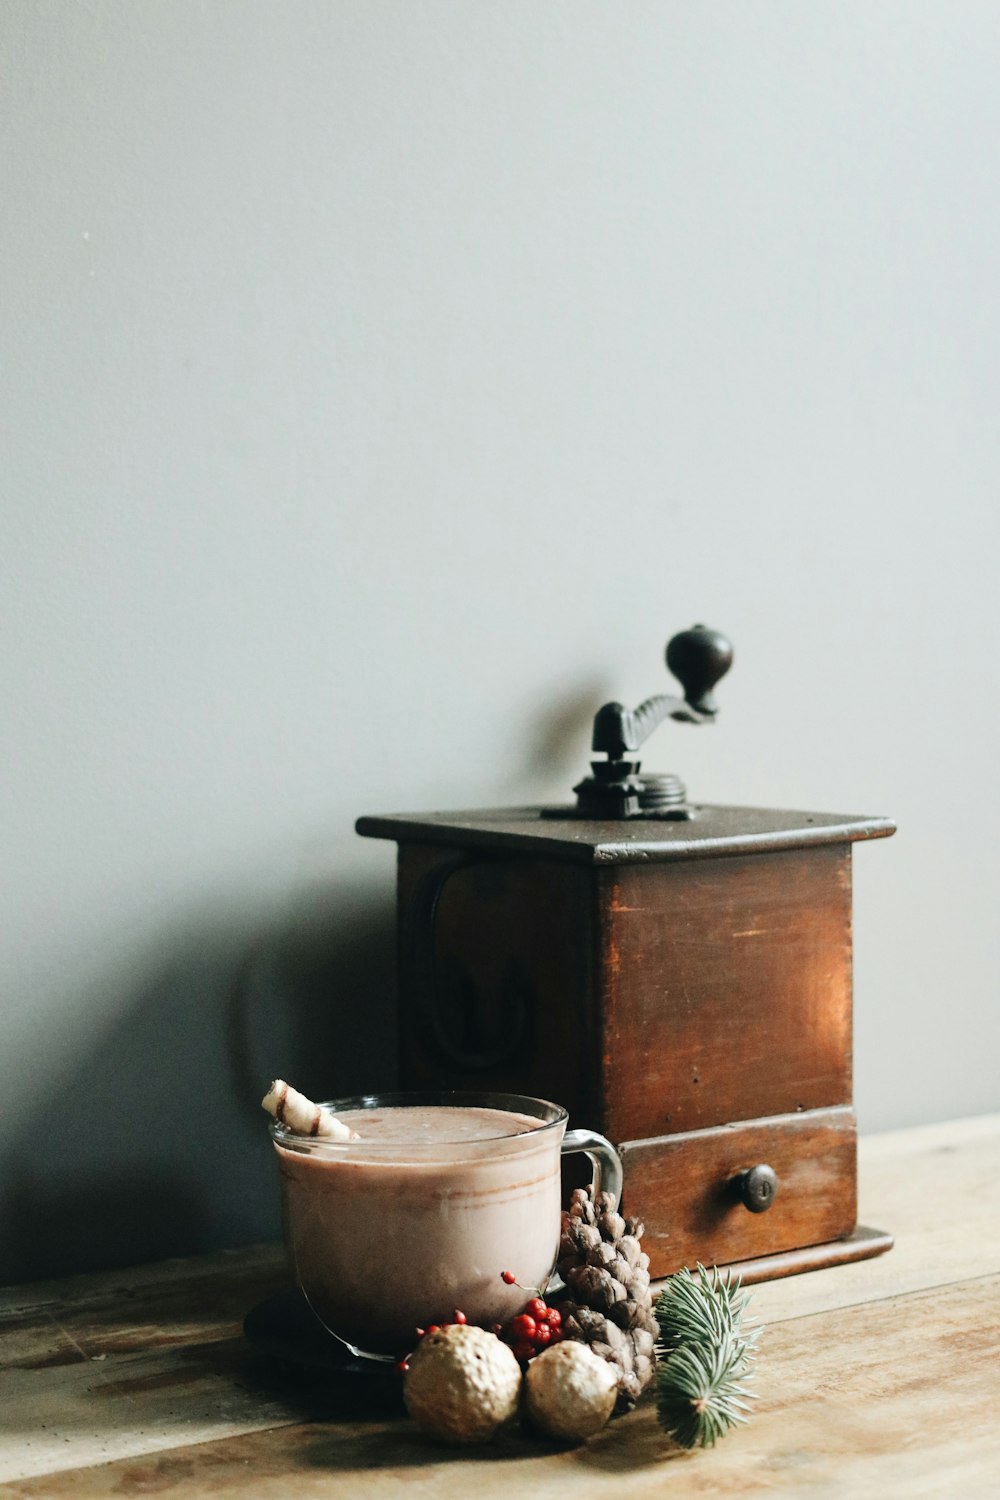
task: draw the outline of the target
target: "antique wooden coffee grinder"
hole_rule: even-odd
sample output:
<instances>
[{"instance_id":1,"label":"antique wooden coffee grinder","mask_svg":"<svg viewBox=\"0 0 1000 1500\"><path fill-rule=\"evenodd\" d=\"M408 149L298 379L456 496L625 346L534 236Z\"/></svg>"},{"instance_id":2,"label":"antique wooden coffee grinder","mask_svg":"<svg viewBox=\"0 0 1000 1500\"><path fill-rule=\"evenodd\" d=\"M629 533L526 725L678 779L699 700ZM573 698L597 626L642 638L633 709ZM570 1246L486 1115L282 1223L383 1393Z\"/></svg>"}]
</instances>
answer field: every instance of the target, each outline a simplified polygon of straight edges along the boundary
<instances>
[{"instance_id":1,"label":"antique wooden coffee grinder","mask_svg":"<svg viewBox=\"0 0 1000 1500\"><path fill-rule=\"evenodd\" d=\"M712 690L731 665L732 648L721 634L699 625L669 641L666 663L683 687L683 699L658 694L632 711L610 702L595 715L592 772L576 787L575 805L361 818L358 833L398 841L401 1085L407 1088L483 1088L551 1097L569 1107L572 1120L603 1131L618 1147L625 1167L625 1208L644 1219L652 1273L663 1276L687 1263L736 1264L748 1281L861 1258L889 1249L891 1237L856 1224L856 1121L852 1103L851 845L895 832L888 818L691 804L678 777L643 773L635 753L665 717L702 725L717 715Z\"/></svg>"}]
</instances>

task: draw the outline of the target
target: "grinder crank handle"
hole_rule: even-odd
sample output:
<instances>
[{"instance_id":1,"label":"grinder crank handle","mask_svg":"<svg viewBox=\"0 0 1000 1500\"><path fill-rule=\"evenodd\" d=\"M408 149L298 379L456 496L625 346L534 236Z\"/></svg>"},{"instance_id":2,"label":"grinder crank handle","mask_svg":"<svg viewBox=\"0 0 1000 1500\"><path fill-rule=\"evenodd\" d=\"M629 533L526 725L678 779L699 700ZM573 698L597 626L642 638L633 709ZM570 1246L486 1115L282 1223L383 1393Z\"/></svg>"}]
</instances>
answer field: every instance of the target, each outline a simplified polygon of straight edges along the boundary
<instances>
[{"instance_id":1,"label":"grinder crank handle","mask_svg":"<svg viewBox=\"0 0 1000 1500\"><path fill-rule=\"evenodd\" d=\"M733 661L733 647L729 640L721 633L703 625L696 625L689 630L678 633L668 643L665 656L667 666L684 688L684 700L697 714L713 718L718 710L712 690L728 671Z\"/></svg>"},{"instance_id":2,"label":"grinder crank handle","mask_svg":"<svg viewBox=\"0 0 1000 1500\"><path fill-rule=\"evenodd\" d=\"M637 751L653 731L666 717L697 724L711 722L718 710L712 690L730 668L733 658L733 647L724 635L703 625L697 625L672 637L666 648L666 664L684 690L683 700L666 694L649 697L633 711L616 702L605 704L595 716L592 743L593 751L606 753L611 760L621 759L627 752Z\"/></svg>"}]
</instances>

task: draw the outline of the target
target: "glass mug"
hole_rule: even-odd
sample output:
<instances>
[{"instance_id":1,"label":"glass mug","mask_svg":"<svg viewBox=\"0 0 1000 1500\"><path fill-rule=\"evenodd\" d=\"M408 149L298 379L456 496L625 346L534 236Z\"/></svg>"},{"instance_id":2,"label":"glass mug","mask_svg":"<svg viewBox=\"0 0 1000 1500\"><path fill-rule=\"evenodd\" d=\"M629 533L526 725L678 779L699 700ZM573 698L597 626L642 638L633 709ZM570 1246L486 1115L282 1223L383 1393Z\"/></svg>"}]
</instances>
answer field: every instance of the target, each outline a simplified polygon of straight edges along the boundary
<instances>
[{"instance_id":1,"label":"glass mug","mask_svg":"<svg viewBox=\"0 0 1000 1500\"><path fill-rule=\"evenodd\" d=\"M457 1308L481 1326L504 1321L521 1310L528 1295L522 1288L545 1288L556 1264L561 1224L561 1155L584 1151L594 1165L594 1190L620 1195L622 1178L620 1158L606 1138L585 1130L566 1131L567 1110L541 1099L498 1093L425 1092L370 1095L329 1101L325 1107L356 1130L359 1140L340 1141L296 1135L277 1121L269 1126L279 1162L286 1243L295 1279L320 1322L356 1355L392 1360L413 1347L416 1328L451 1319ZM506 1286L500 1275L510 1270L521 1286Z\"/></svg>"}]
</instances>

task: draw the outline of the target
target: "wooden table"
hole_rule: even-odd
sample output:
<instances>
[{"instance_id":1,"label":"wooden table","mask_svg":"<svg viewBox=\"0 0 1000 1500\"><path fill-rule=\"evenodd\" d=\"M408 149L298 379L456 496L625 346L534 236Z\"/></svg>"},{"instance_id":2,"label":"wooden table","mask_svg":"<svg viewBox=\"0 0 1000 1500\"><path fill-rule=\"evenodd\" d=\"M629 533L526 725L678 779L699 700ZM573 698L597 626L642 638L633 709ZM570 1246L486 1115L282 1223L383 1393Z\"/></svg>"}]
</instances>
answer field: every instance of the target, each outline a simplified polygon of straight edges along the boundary
<instances>
[{"instance_id":1,"label":"wooden table","mask_svg":"<svg viewBox=\"0 0 1000 1500\"><path fill-rule=\"evenodd\" d=\"M768 1326L755 1380L761 1397L752 1423L710 1452L686 1454L669 1447L648 1400L583 1447L563 1450L519 1436L479 1450L448 1451L428 1443L401 1415L359 1416L321 1379L293 1375L248 1345L241 1332L242 1314L284 1280L279 1251L269 1247L0 1291L0 1497L150 1495L168 1497L391 1497L461 1496L585 1500L589 1497L791 1496L833 1500L1000 1497L1000 1115L866 1138L861 1145L861 1219L894 1231L897 1248L881 1258L756 1287L754 1308Z\"/></svg>"}]
</instances>

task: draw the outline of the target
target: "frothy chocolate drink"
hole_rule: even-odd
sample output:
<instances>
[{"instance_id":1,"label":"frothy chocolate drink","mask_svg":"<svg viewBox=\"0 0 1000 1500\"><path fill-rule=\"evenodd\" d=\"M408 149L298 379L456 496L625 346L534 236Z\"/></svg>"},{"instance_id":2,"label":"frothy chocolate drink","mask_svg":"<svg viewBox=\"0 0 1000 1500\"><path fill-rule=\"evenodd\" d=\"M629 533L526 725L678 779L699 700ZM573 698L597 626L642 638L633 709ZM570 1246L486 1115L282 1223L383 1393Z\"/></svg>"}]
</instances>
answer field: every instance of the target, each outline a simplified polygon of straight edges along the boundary
<instances>
[{"instance_id":1,"label":"frothy chocolate drink","mask_svg":"<svg viewBox=\"0 0 1000 1500\"><path fill-rule=\"evenodd\" d=\"M555 1265L560 1227L560 1147L564 1127L512 1112L482 1107L417 1105L342 1112L339 1117L362 1138L348 1144L278 1145L287 1242L298 1282L326 1327L360 1350L389 1355L403 1353L413 1347L416 1328L451 1319L456 1308L481 1325L505 1320L523 1307L527 1293L502 1283L501 1272L511 1270L523 1287L544 1287Z\"/></svg>"}]
</instances>

